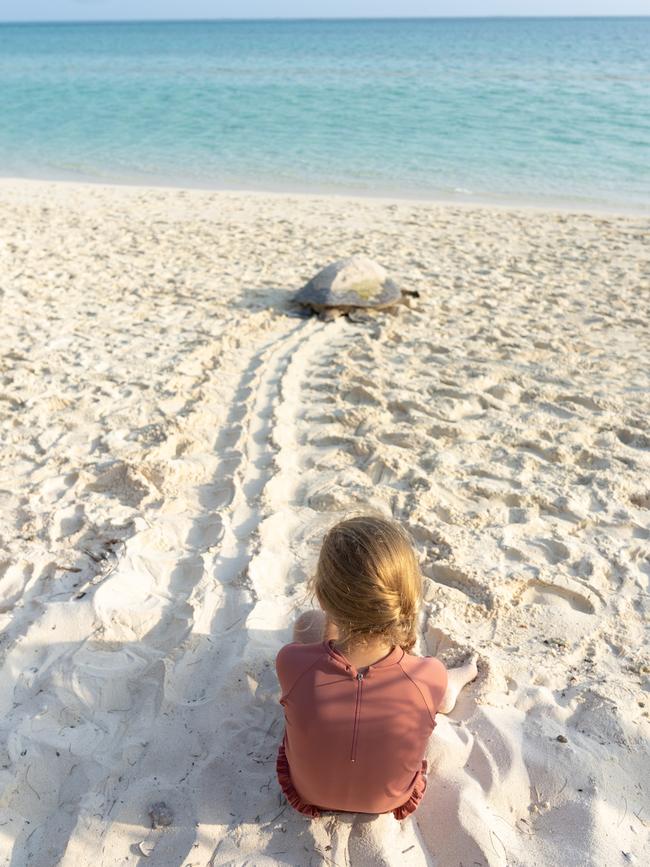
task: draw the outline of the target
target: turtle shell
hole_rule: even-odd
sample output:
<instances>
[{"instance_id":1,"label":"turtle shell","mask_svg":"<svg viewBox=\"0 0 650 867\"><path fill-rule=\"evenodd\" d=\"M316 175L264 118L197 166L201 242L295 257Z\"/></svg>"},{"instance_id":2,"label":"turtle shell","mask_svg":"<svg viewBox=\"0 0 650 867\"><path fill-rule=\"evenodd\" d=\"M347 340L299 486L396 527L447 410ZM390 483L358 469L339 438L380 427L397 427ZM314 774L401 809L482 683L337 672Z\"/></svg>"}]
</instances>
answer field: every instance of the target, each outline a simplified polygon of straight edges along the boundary
<instances>
[{"instance_id":1,"label":"turtle shell","mask_svg":"<svg viewBox=\"0 0 650 867\"><path fill-rule=\"evenodd\" d=\"M388 277L384 268L366 256L354 256L333 262L320 271L295 294L294 301L318 310L336 307L372 307L377 308L391 306L401 298L401 291L395 282Z\"/></svg>"}]
</instances>

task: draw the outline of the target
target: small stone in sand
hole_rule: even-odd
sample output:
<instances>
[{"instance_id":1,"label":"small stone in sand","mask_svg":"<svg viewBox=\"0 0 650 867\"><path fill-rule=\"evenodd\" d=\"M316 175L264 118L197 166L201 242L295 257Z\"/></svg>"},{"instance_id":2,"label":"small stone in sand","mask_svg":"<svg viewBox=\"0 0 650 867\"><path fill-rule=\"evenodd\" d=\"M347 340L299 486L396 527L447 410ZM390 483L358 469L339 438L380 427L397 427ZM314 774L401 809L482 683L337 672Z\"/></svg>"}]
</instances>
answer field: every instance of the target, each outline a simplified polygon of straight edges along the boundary
<instances>
[{"instance_id":1,"label":"small stone in sand","mask_svg":"<svg viewBox=\"0 0 650 867\"><path fill-rule=\"evenodd\" d=\"M165 802L156 802L150 806L148 813L151 819L152 824L152 828L163 827L171 826L173 819L173 812Z\"/></svg>"},{"instance_id":2,"label":"small stone in sand","mask_svg":"<svg viewBox=\"0 0 650 867\"><path fill-rule=\"evenodd\" d=\"M568 741L567 737L561 734L556 737L557 741L561 743L567 743Z\"/></svg>"}]
</instances>

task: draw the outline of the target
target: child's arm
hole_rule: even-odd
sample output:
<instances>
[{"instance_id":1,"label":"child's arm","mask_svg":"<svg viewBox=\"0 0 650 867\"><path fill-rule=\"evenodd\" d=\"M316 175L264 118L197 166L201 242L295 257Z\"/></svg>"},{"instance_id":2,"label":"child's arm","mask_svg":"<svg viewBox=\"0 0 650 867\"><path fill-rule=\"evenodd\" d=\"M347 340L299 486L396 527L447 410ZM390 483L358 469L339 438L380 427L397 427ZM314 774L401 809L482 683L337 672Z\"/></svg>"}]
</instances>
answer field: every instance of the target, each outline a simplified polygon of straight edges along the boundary
<instances>
[{"instance_id":1,"label":"child's arm","mask_svg":"<svg viewBox=\"0 0 650 867\"><path fill-rule=\"evenodd\" d=\"M464 686L476 678L478 671L477 664L478 654L474 653L464 664L458 667L447 669L448 680L447 684L447 688L442 700L437 710L438 713L446 714L451 712L455 706L459 693Z\"/></svg>"}]
</instances>

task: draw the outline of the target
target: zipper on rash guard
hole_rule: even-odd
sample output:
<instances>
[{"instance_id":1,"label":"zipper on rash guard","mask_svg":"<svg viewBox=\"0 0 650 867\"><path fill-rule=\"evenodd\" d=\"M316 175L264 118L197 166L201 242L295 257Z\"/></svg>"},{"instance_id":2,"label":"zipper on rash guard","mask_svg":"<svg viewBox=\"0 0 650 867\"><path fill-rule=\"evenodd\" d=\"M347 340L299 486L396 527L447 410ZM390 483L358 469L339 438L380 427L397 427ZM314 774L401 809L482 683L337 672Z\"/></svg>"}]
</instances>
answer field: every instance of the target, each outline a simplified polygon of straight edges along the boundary
<instances>
[{"instance_id":1,"label":"zipper on rash guard","mask_svg":"<svg viewBox=\"0 0 650 867\"><path fill-rule=\"evenodd\" d=\"M357 682L357 688L355 712L354 725L353 732L351 761L356 761L356 745L358 729L358 720L362 686L363 674L359 672L356 676Z\"/></svg>"}]
</instances>

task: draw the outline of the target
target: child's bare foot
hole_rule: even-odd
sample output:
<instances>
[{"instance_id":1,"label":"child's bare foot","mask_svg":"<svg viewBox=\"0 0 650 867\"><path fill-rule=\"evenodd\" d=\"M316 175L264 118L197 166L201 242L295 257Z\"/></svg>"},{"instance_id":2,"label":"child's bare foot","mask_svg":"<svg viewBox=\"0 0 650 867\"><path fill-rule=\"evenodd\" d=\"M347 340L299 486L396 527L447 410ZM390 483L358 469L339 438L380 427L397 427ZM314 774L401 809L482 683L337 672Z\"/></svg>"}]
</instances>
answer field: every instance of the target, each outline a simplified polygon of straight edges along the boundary
<instances>
[{"instance_id":1,"label":"child's bare foot","mask_svg":"<svg viewBox=\"0 0 650 867\"><path fill-rule=\"evenodd\" d=\"M478 671L477 663L478 659L478 653L472 653L466 662L460 666L448 669L448 683L446 692L438 709L439 713L447 714L454 708L459 694L462 688L477 677Z\"/></svg>"}]
</instances>

